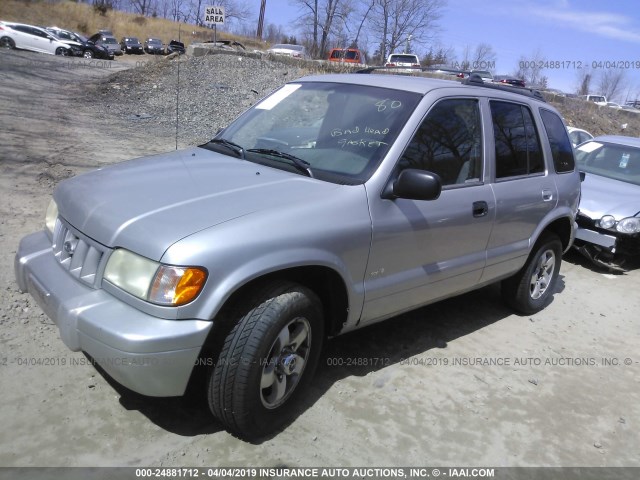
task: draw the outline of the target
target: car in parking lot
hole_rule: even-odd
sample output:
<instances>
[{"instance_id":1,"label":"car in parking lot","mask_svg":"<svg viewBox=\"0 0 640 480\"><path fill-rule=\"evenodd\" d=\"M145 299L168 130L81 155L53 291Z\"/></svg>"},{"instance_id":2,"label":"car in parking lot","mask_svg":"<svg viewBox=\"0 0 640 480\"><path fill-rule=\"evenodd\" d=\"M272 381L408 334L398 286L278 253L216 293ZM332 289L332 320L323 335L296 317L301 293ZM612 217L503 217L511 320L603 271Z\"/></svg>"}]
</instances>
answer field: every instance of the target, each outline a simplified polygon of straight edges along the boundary
<instances>
[{"instance_id":1,"label":"car in parking lot","mask_svg":"<svg viewBox=\"0 0 640 480\"><path fill-rule=\"evenodd\" d=\"M123 52L127 54L144 54L144 50L143 46L139 40L135 37L123 37L120 42L120 46Z\"/></svg>"},{"instance_id":2,"label":"car in parking lot","mask_svg":"<svg viewBox=\"0 0 640 480\"><path fill-rule=\"evenodd\" d=\"M87 38L79 34L78 33L52 26L45 29L55 35L62 41L69 44L78 46L79 48L78 55L87 58L93 58L113 60L114 56L106 47L89 42Z\"/></svg>"},{"instance_id":3,"label":"car in parking lot","mask_svg":"<svg viewBox=\"0 0 640 480\"><path fill-rule=\"evenodd\" d=\"M164 46L161 40L156 38L147 38L144 43L144 51L149 54L164 54Z\"/></svg>"},{"instance_id":4,"label":"car in parking lot","mask_svg":"<svg viewBox=\"0 0 640 480\"><path fill-rule=\"evenodd\" d=\"M511 76L505 75L497 75L493 77L493 82L501 83L524 88L525 86L525 80L521 79Z\"/></svg>"},{"instance_id":5,"label":"car in parking lot","mask_svg":"<svg viewBox=\"0 0 640 480\"><path fill-rule=\"evenodd\" d=\"M60 182L53 194L42 230L21 240L13 265L20 290L29 292L58 327L63 341L71 350L86 352L118 383L147 396L180 396L195 379L203 379L211 412L228 430L247 439L259 438L286 424L298 410L294 407L311 381L325 339L391 318L407 311L500 281L505 302L522 315L541 311L554 299L562 254L573 242L580 184L565 124L557 111L537 94L472 80L462 82L406 76L351 74L310 76L291 81L257 103L202 146L113 165Z\"/></svg>"},{"instance_id":6,"label":"car in parking lot","mask_svg":"<svg viewBox=\"0 0 640 480\"><path fill-rule=\"evenodd\" d=\"M276 44L267 50L267 53L275 55L289 56L290 57L300 59L304 59L309 58L305 47L301 45L289 44Z\"/></svg>"},{"instance_id":7,"label":"car in parking lot","mask_svg":"<svg viewBox=\"0 0 640 480\"><path fill-rule=\"evenodd\" d=\"M574 127L567 127L567 128L572 145L575 147L593 138L593 135L586 130Z\"/></svg>"},{"instance_id":8,"label":"car in parking lot","mask_svg":"<svg viewBox=\"0 0 640 480\"><path fill-rule=\"evenodd\" d=\"M99 46L103 46L109 50L114 56L118 56L123 55L120 45L115 37L99 32L89 37L88 41L94 44Z\"/></svg>"},{"instance_id":9,"label":"car in parking lot","mask_svg":"<svg viewBox=\"0 0 640 480\"><path fill-rule=\"evenodd\" d=\"M0 47L7 48L17 48L42 53L57 55L68 56L81 54L79 47L70 45L64 42L53 34L40 27L26 24L11 22L0 22Z\"/></svg>"},{"instance_id":10,"label":"car in parking lot","mask_svg":"<svg viewBox=\"0 0 640 480\"><path fill-rule=\"evenodd\" d=\"M576 236L576 248L598 266L611 270L623 270L630 259L634 259L640 256L640 138L617 136L598 136L576 148L576 160L579 170L584 173L579 211L577 219L579 227Z\"/></svg>"},{"instance_id":11,"label":"car in parking lot","mask_svg":"<svg viewBox=\"0 0 640 480\"><path fill-rule=\"evenodd\" d=\"M330 51L328 58L328 62L332 62L352 64L363 65L364 63L364 56L359 49L347 48L335 48Z\"/></svg>"},{"instance_id":12,"label":"car in parking lot","mask_svg":"<svg viewBox=\"0 0 640 480\"><path fill-rule=\"evenodd\" d=\"M186 53L186 51L184 43L176 40L171 40L167 45L166 49L166 53L169 54L173 53L177 53L181 55Z\"/></svg>"},{"instance_id":13,"label":"car in parking lot","mask_svg":"<svg viewBox=\"0 0 640 480\"><path fill-rule=\"evenodd\" d=\"M401 54L395 53L389 55L385 63L385 67L390 67L395 69L400 73L410 73L417 70L421 66L420 61L417 55L413 54Z\"/></svg>"},{"instance_id":14,"label":"car in parking lot","mask_svg":"<svg viewBox=\"0 0 640 480\"><path fill-rule=\"evenodd\" d=\"M473 75L473 74L477 75L481 78L483 82L487 82L490 83L494 81L494 78L491 72L486 70L471 70L469 75Z\"/></svg>"},{"instance_id":15,"label":"car in parking lot","mask_svg":"<svg viewBox=\"0 0 640 480\"><path fill-rule=\"evenodd\" d=\"M608 101L606 97L603 95L588 94L590 95L582 95L580 98L589 102L592 102L600 106L607 106Z\"/></svg>"},{"instance_id":16,"label":"car in parking lot","mask_svg":"<svg viewBox=\"0 0 640 480\"><path fill-rule=\"evenodd\" d=\"M640 109L634 107L630 105L622 105L620 108L623 110L633 113L640 113Z\"/></svg>"}]
</instances>

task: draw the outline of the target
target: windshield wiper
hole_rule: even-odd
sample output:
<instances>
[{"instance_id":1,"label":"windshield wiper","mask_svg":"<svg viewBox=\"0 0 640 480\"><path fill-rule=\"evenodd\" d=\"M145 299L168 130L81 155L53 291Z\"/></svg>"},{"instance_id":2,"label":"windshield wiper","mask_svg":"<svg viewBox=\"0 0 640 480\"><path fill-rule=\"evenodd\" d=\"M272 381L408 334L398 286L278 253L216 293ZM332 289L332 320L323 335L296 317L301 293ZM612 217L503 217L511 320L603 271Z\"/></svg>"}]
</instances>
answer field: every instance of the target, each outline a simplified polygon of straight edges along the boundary
<instances>
[{"instance_id":1,"label":"windshield wiper","mask_svg":"<svg viewBox=\"0 0 640 480\"><path fill-rule=\"evenodd\" d=\"M222 144L238 154L241 159L245 160L244 148L238 144L223 138L217 139L214 138L207 143Z\"/></svg>"},{"instance_id":2,"label":"windshield wiper","mask_svg":"<svg viewBox=\"0 0 640 480\"><path fill-rule=\"evenodd\" d=\"M273 156L279 158L290 160L295 167L300 171L306 174L311 178L314 178L313 172L311 171L309 163L293 155L276 150L270 149L258 148L260 149L248 149L247 151L249 152L268 155Z\"/></svg>"}]
</instances>

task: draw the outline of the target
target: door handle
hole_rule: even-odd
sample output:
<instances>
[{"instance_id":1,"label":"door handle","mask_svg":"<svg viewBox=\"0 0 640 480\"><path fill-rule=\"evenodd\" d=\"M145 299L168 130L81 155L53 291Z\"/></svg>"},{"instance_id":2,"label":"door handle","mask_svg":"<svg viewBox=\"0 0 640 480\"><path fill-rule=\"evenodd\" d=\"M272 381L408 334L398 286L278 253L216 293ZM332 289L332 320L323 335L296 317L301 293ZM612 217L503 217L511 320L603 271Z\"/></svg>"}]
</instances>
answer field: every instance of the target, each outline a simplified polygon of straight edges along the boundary
<instances>
[{"instance_id":1,"label":"door handle","mask_svg":"<svg viewBox=\"0 0 640 480\"><path fill-rule=\"evenodd\" d=\"M546 189L542 190L542 197L543 201L547 202L552 200L553 198L553 194L551 190L547 190Z\"/></svg>"},{"instance_id":2,"label":"door handle","mask_svg":"<svg viewBox=\"0 0 640 480\"><path fill-rule=\"evenodd\" d=\"M483 201L475 201L477 202L473 202L472 213L473 211L473 217L482 217L487 215L488 213L488 206L487 202Z\"/></svg>"}]
</instances>

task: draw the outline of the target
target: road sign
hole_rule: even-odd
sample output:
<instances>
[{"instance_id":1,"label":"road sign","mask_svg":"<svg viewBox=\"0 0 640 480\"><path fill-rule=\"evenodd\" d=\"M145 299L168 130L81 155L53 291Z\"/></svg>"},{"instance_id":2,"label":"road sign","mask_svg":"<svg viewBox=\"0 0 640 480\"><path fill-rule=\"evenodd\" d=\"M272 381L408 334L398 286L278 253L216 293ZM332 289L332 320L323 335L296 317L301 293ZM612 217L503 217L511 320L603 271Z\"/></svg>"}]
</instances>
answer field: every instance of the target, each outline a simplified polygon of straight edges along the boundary
<instances>
[{"instance_id":1,"label":"road sign","mask_svg":"<svg viewBox=\"0 0 640 480\"><path fill-rule=\"evenodd\" d=\"M220 6L205 6L205 14L204 23L211 25L224 25L225 21L225 11L224 7Z\"/></svg>"}]
</instances>

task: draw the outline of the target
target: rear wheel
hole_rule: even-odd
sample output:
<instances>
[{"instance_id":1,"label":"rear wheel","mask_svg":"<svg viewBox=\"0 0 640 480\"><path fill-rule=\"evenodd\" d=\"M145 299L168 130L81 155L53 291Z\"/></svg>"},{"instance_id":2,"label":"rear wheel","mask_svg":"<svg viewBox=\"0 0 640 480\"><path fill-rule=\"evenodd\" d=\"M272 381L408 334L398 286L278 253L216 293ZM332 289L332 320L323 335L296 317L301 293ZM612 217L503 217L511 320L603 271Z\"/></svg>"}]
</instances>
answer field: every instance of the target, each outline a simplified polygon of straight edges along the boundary
<instances>
[{"instance_id":1,"label":"rear wheel","mask_svg":"<svg viewBox=\"0 0 640 480\"><path fill-rule=\"evenodd\" d=\"M534 247L526 263L518 273L502 282L502 294L504 301L517 311L524 314L533 314L545 308L551 301L556 285L561 262L562 250L562 243L556 234L546 232L542 235Z\"/></svg>"},{"instance_id":2,"label":"rear wheel","mask_svg":"<svg viewBox=\"0 0 640 480\"><path fill-rule=\"evenodd\" d=\"M316 295L307 288L288 282L276 282L253 293L252 298L244 298L247 307L235 310L239 318L226 339L208 381L208 397L210 409L229 431L243 438L252 439L268 434L289 421L293 412L291 407L309 382L317 365L323 337L322 307Z\"/></svg>"},{"instance_id":3,"label":"rear wheel","mask_svg":"<svg viewBox=\"0 0 640 480\"><path fill-rule=\"evenodd\" d=\"M0 47L2 48L6 48L15 49L15 42L10 38L5 36L0 38Z\"/></svg>"},{"instance_id":4,"label":"rear wheel","mask_svg":"<svg viewBox=\"0 0 640 480\"><path fill-rule=\"evenodd\" d=\"M55 52L56 55L64 56L68 56L70 55L69 50L63 47L58 47Z\"/></svg>"}]
</instances>

